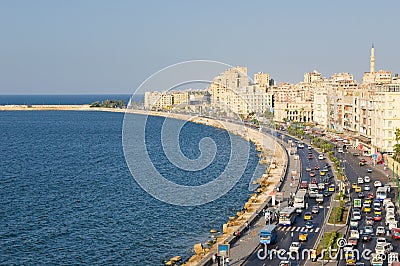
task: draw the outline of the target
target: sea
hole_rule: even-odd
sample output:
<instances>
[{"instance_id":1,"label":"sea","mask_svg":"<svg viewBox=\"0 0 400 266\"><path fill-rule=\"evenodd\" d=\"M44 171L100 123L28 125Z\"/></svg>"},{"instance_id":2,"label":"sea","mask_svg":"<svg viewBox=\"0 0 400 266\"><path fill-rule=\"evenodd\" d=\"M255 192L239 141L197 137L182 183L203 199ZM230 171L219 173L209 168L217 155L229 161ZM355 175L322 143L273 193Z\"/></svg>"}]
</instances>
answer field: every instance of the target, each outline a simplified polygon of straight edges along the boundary
<instances>
[{"instance_id":1,"label":"sea","mask_svg":"<svg viewBox=\"0 0 400 266\"><path fill-rule=\"evenodd\" d=\"M141 188L132 176L125 160L122 144L123 113L87 111L0 111L0 255L0 265L162 265L173 256L180 255L185 261L194 253L193 246L197 243L207 243L210 239L210 229L222 230L222 224L227 222L229 216L233 216L240 211L252 192L248 190L250 181L258 164L258 156L252 143L246 171L237 184L226 194L220 198L204 205L187 207L168 204L154 198ZM226 131L195 123L186 123L180 132L179 141L184 155L191 159L200 156L199 141L206 137L213 138L217 147L217 153L212 163L198 174L190 174L173 166L163 152L160 140L160 129L165 121L163 117L149 117L147 129L152 137L148 148L158 166L158 171L166 177L171 176L178 182L180 178L185 185L197 185L208 181L222 171L229 159L229 137ZM97 95L39 96L0 96L1 101L7 100L7 104L18 104L28 99L30 104L54 104L56 99L61 104L81 104L108 99L123 99L116 95Z\"/></svg>"}]
</instances>

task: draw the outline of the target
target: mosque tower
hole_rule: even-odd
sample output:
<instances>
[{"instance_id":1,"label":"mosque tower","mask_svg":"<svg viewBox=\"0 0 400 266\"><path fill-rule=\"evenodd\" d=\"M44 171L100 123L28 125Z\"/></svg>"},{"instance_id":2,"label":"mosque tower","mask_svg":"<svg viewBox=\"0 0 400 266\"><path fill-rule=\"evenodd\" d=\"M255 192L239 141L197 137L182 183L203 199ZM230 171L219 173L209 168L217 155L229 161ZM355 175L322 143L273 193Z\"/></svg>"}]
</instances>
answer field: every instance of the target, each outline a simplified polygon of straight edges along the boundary
<instances>
[{"instance_id":1,"label":"mosque tower","mask_svg":"<svg viewBox=\"0 0 400 266\"><path fill-rule=\"evenodd\" d=\"M370 59L370 73L374 73L375 71L375 58L374 49L374 45L372 45Z\"/></svg>"}]
</instances>

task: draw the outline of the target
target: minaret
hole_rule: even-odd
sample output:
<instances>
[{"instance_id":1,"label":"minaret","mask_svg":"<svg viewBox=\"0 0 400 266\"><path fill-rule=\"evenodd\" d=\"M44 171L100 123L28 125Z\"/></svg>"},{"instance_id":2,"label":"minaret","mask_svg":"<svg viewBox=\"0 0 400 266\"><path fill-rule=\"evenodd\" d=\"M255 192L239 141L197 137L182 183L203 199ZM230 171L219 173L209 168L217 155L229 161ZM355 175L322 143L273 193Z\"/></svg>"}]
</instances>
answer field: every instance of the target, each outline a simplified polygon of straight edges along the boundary
<instances>
[{"instance_id":1,"label":"minaret","mask_svg":"<svg viewBox=\"0 0 400 266\"><path fill-rule=\"evenodd\" d=\"M370 73L374 73L375 71L375 60L374 49L374 45L372 45L370 59Z\"/></svg>"}]
</instances>

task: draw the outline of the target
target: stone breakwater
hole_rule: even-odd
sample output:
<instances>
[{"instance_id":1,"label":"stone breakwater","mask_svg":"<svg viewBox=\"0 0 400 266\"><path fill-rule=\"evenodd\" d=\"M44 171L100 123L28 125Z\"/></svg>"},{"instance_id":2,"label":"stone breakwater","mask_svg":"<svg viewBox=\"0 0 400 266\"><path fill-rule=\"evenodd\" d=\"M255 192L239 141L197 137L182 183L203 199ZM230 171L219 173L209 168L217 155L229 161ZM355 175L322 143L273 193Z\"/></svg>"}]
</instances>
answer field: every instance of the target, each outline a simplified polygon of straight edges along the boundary
<instances>
[{"instance_id":1,"label":"stone breakwater","mask_svg":"<svg viewBox=\"0 0 400 266\"><path fill-rule=\"evenodd\" d=\"M183 120L207 125L226 130L243 138L254 143L260 153L261 162L268 163L269 165L265 173L255 181L259 186L257 190L249 199L245 204L242 211L229 218L227 222L223 225L222 234L217 235L214 245L210 248L203 248L201 244L194 245L195 254L183 265L209 265L212 257L217 251L217 245L229 243L232 244L236 241L236 236L233 235L234 232L240 232L246 229L246 224L251 224L258 215L270 200L271 196L274 192L276 187L279 187L281 178L285 176L288 161L287 154L283 147L279 144L270 136L263 134L257 130L238 124L222 120L217 120L212 118L193 115L180 114L163 112L151 112L143 110L139 110L107 108L92 108L88 105L34 105L30 106L22 105L6 105L0 107L0 111L58 111L96 111L119 112L126 112L135 114L150 115ZM176 261L174 257L166 264L173 265Z\"/></svg>"}]
</instances>

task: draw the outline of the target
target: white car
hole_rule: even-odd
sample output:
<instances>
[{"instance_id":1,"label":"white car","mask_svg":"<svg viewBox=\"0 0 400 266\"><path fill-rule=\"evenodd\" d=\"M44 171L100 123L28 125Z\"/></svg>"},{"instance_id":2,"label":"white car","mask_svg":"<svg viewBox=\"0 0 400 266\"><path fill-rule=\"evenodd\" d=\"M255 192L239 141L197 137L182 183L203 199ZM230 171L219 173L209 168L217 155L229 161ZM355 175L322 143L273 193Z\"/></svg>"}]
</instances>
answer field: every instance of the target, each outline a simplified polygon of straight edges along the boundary
<instances>
[{"instance_id":1,"label":"white car","mask_svg":"<svg viewBox=\"0 0 400 266\"><path fill-rule=\"evenodd\" d=\"M369 176L365 176L364 178L364 182L369 183L370 181L370 177Z\"/></svg>"},{"instance_id":2,"label":"white car","mask_svg":"<svg viewBox=\"0 0 400 266\"><path fill-rule=\"evenodd\" d=\"M394 207L395 209L393 202L390 202L386 203L385 209L387 212L391 210L392 211L394 212Z\"/></svg>"},{"instance_id":3,"label":"white car","mask_svg":"<svg viewBox=\"0 0 400 266\"><path fill-rule=\"evenodd\" d=\"M357 230L350 230L350 238L354 238L359 239L360 237L359 231Z\"/></svg>"},{"instance_id":4,"label":"white car","mask_svg":"<svg viewBox=\"0 0 400 266\"><path fill-rule=\"evenodd\" d=\"M382 226L378 226L376 229L376 235L385 235L386 233L386 231L384 227Z\"/></svg>"},{"instance_id":5,"label":"white car","mask_svg":"<svg viewBox=\"0 0 400 266\"><path fill-rule=\"evenodd\" d=\"M362 219L361 214L360 212L353 212L353 218L356 220L361 220Z\"/></svg>"},{"instance_id":6,"label":"white car","mask_svg":"<svg viewBox=\"0 0 400 266\"><path fill-rule=\"evenodd\" d=\"M382 237L378 237L376 241L376 245L383 244L385 244L389 242L385 239L387 238Z\"/></svg>"},{"instance_id":7,"label":"white car","mask_svg":"<svg viewBox=\"0 0 400 266\"><path fill-rule=\"evenodd\" d=\"M390 222L391 223L397 223L397 222L394 216L386 216L385 221L385 225L388 226Z\"/></svg>"},{"instance_id":8,"label":"white car","mask_svg":"<svg viewBox=\"0 0 400 266\"><path fill-rule=\"evenodd\" d=\"M381 187L382 185L381 181L378 180L374 182L374 187Z\"/></svg>"},{"instance_id":9,"label":"white car","mask_svg":"<svg viewBox=\"0 0 400 266\"><path fill-rule=\"evenodd\" d=\"M363 184L364 183L364 179L361 177L360 176L357 180L358 185L359 184Z\"/></svg>"},{"instance_id":10,"label":"white car","mask_svg":"<svg viewBox=\"0 0 400 266\"><path fill-rule=\"evenodd\" d=\"M391 198L385 198L383 201L383 207L385 207L385 209L388 203L392 203Z\"/></svg>"},{"instance_id":11,"label":"white car","mask_svg":"<svg viewBox=\"0 0 400 266\"><path fill-rule=\"evenodd\" d=\"M398 228L398 222L396 221L392 221L394 222L390 222L388 225L388 229L391 230L394 228Z\"/></svg>"},{"instance_id":12,"label":"white car","mask_svg":"<svg viewBox=\"0 0 400 266\"><path fill-rule=\"evenodd\" d=\"M300 248L301 245L300 242L292 242L289 248L289 251L292 252L298 252Z\"/></svg>"},{"instance_id":13,"label":"white car","mask_svg":"<svg viewBox=\"0 0 400 266\"><path fill-rule=\"evenodd\" d=\"M324 157L321 153L318 157L319 160L324 160Z\"/></svg>"}]
</instances>

